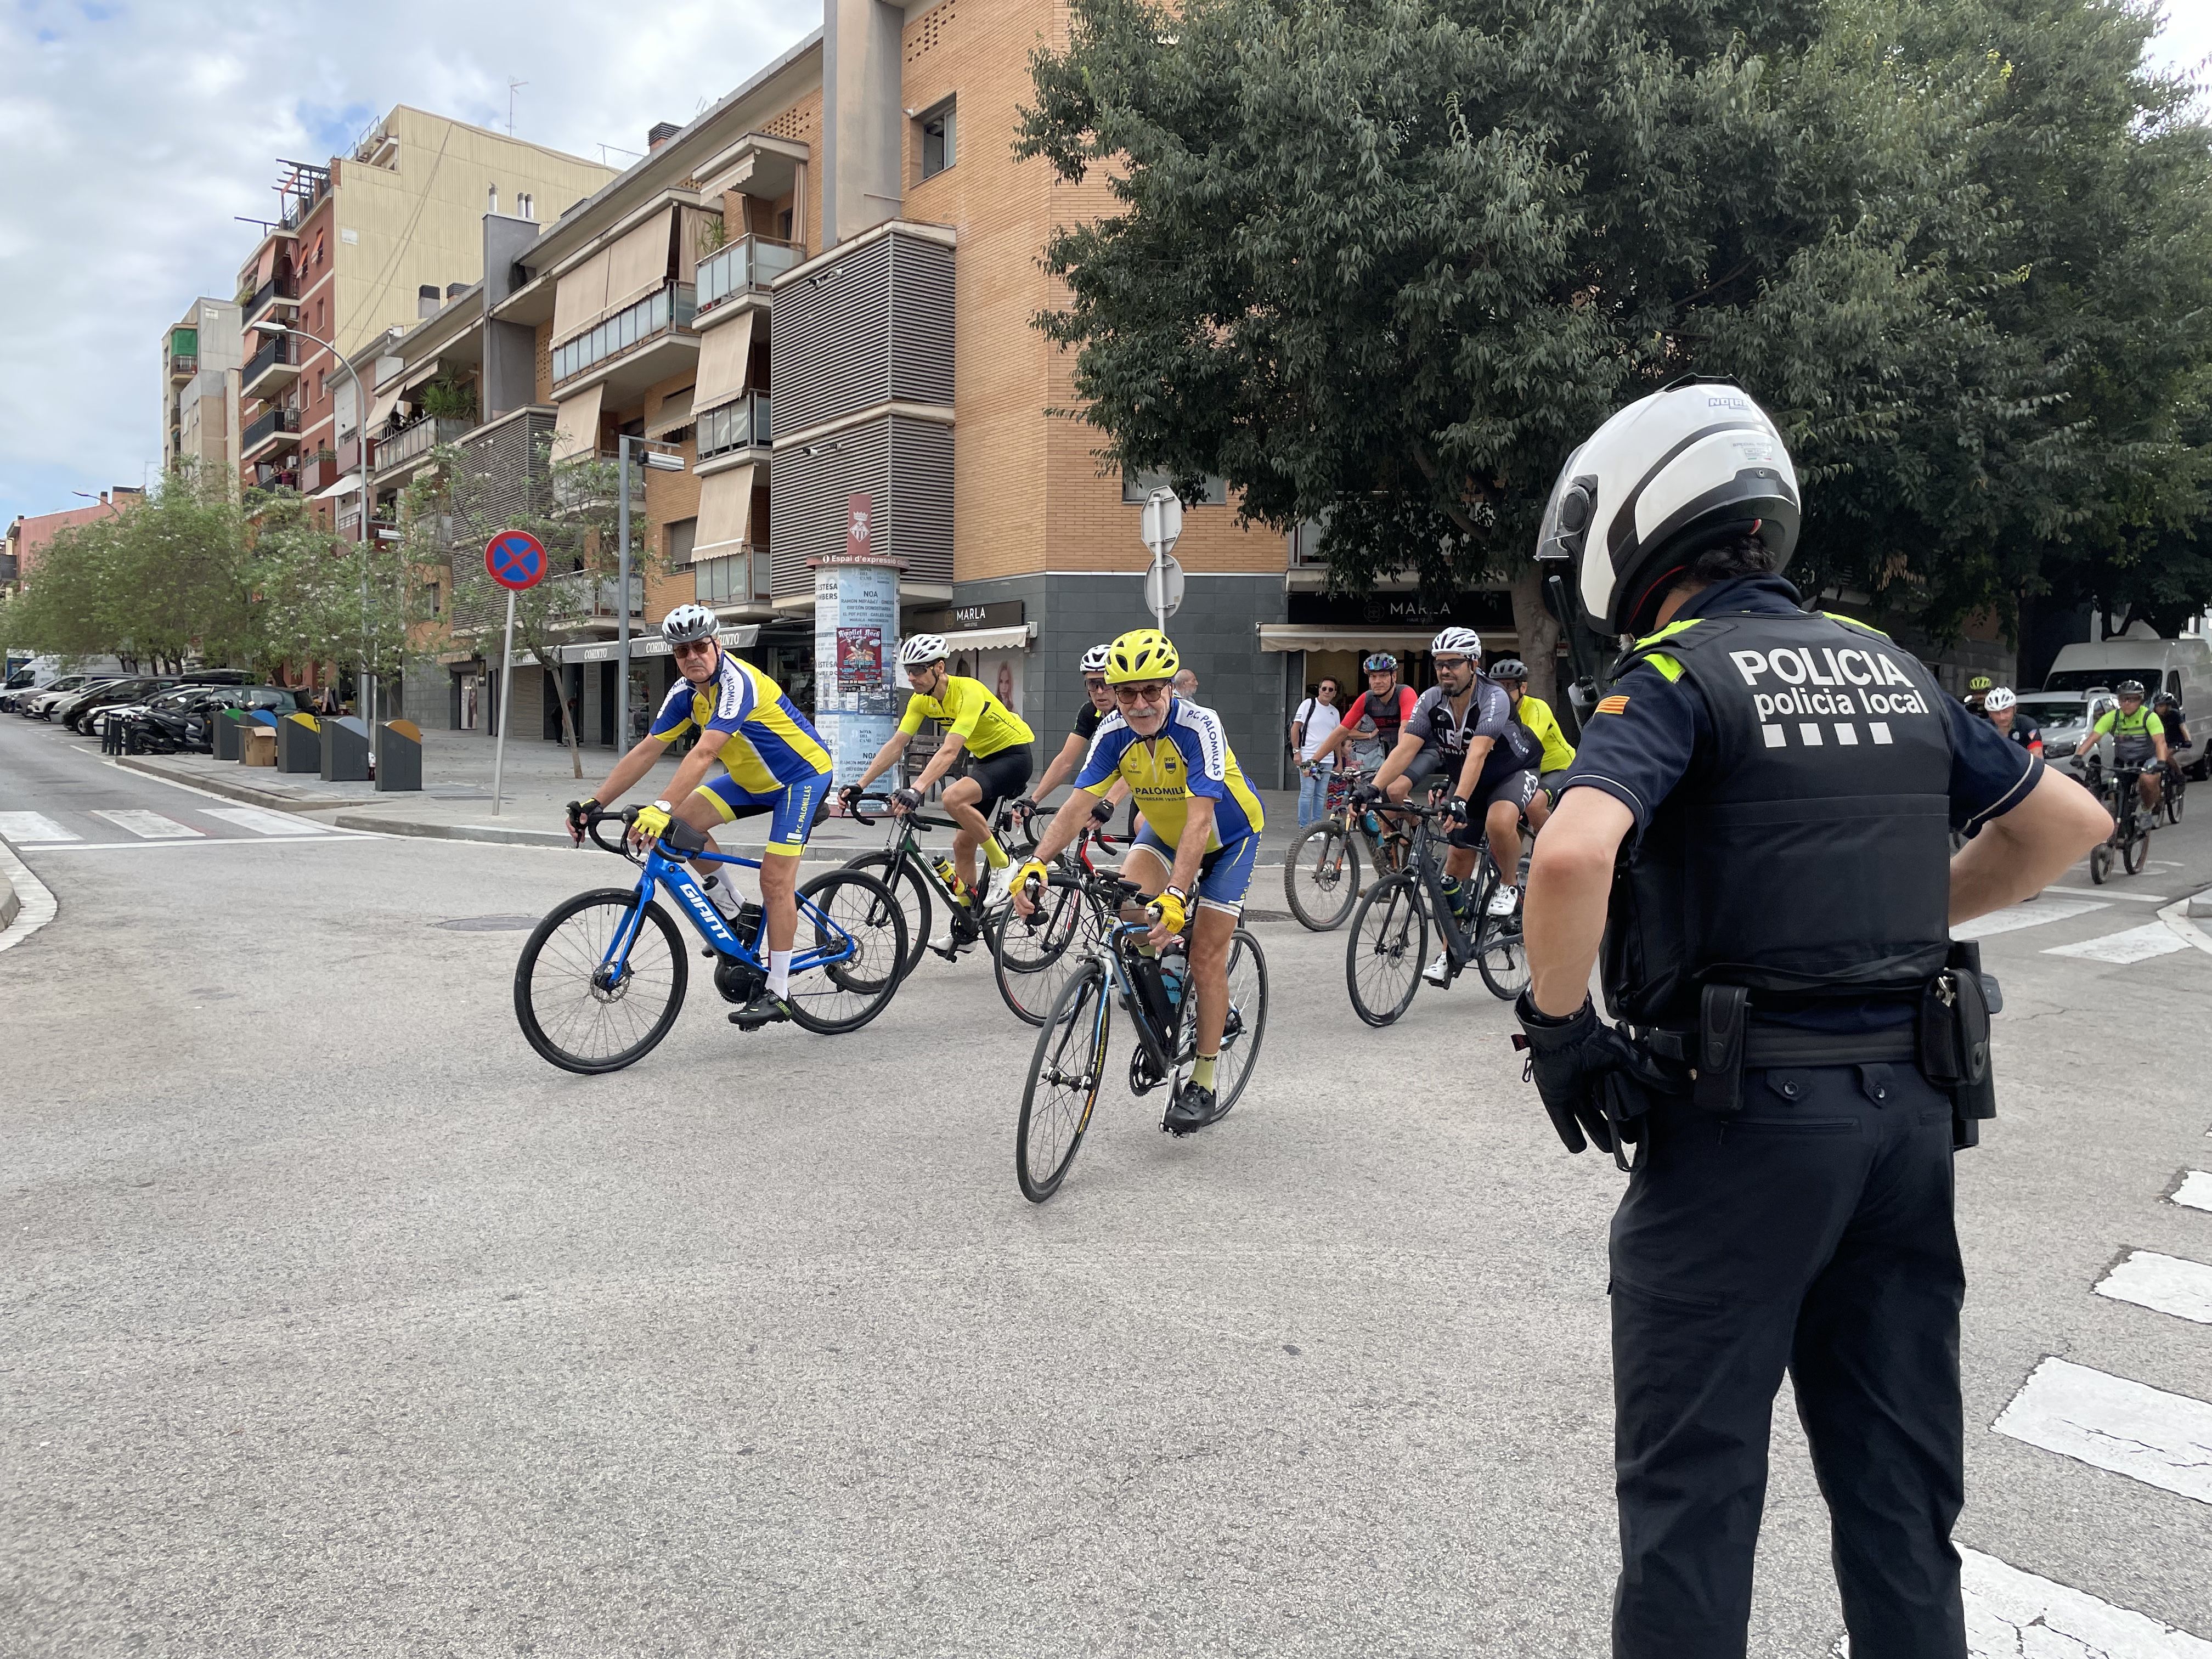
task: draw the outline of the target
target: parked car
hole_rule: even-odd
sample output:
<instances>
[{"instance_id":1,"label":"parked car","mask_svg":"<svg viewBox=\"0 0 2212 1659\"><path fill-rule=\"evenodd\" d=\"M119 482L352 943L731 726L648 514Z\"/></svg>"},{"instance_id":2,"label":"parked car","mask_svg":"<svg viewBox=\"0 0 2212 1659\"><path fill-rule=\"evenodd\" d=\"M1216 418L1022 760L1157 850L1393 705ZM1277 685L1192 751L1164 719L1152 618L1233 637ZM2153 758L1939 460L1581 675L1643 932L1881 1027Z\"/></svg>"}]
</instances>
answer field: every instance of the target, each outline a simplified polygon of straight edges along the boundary
<instances>
[{"instance_id":1,"label":"parked car","mask_svg":"<svg viewBox=\"0 0 2212 1659\"><path fill-rule=\"evenodd\" d=\"M143 700L146 696L174 683L167 679L149 678L115 680L79 691L52 709L49 718L82 733L88 729L84 722L97 709L120 703Z\"/></svg>"},{"instance_id":2,"label":"parked car","mask_svg":"<svg viewBox=\"0 0 2212 1659\"><path fill-rule=\"evenodd\" d=\"M74 696L89 687L112 682L121 677L106 673L76 673L60 677L46 688L19 696L17 712L27 718L51 719L56 705Z\"/></svg>"},{"instance_id":3,"label":"parked car","mask_svg":"<svg viewBox=\"0 0 2212 1659\"><path fill-rule=\"evenodd\" d=\"M116 746L126 752L208 752L212 749L212 723L225 708L266 709L281 715L293 712L299 707L294 693L285 688L262 685L183 686L149 700L142 711L127 719L118 719L120 710L105 710L104 719L120 726Z\"/></svg>"},{"instance_id":4,"label":"parked car","mask_svg":"<svg viewBox=\"0 0 2212 1659\"><path fill-rule=\"evenodd\" d=\"M89 735L104 736L110 726L119 726L158 707L179 707L193 698L210 695L219 688L180 682L130 702L94 708L83 723Z\"/></svg>"}]
</instances>

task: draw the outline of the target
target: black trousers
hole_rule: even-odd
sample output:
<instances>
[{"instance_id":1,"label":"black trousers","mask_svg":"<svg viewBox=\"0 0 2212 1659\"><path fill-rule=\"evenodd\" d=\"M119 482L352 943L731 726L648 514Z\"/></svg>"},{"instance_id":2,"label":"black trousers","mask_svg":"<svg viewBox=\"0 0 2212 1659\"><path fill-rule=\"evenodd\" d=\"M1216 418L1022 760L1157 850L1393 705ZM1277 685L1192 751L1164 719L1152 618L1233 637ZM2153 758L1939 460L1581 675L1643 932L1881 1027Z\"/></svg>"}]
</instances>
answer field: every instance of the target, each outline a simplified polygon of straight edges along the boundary
<instances>
[{"instance_id":1,"label":"black trousers","mask_svg":"<svg viewBox=\"0 0 2212 1659\"><path fill-rule=\"evenodd\" d=\"M1748 1073L1740 1115L1723 1121L1681 1102L1656 1109L1648 1122L1648 1149L1612 1224L1611 1292L1616 1403L1616 1472L1623 1564L1613 1611L1616 1659L1728 1659L1745 1655L1755 1545L1763 1508L1772 1405L1786 1368L1831 1516L1832 1554L1854 1653L1873 1659L1965 1659L1959 1559L1949 1535L1963 1499L1963 1435L1958 1332L1965 1284L1954 1223L1949 1100L1908 1066L1863 1065Z\"/></svg>"}]
</instances>

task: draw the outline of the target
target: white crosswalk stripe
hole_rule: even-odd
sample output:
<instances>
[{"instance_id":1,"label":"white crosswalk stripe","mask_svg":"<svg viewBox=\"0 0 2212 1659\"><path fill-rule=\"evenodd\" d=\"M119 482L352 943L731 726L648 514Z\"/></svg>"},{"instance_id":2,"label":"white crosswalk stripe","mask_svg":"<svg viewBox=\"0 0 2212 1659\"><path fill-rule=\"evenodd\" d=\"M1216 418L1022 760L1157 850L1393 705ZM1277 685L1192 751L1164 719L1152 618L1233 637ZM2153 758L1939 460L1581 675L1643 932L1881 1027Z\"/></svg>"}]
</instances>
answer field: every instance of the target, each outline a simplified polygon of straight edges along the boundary
<instances>
[{"instance_id":1,"label":"white crosswalk stripe","mask_svg":"<svg viewBox=\"0 0 2212 1659\"><path fill-rule=\"evenodd\" d=\"M2189 944L2161 922L2155 922L2122 932L2069 945L2045 948L2044 953L2124 965L2189 949Z\"/></svg>"},{"instance_id":2,"label":"white crosswalk stripe","mask_svg":"<svg viewBox=\"0 0 2212 1659\"><path fill-rule=\"evenodd\" d=\"M0 839L24 845L76 842L83 838L42 814L33 811L20 811L0 812Z\"/></svg>"},{"instance_id":3,"label":"white crosswalk stripe","mask_svg":"<svg viewBox=\"0 0 2212 1659\"><path fill-rule=\"evenodd\" d=\"M2104 902L2045 899L2005 908L1951 927L1954 939L1973 940L2087 915L2107 907Z\"/></svg>"},{"instance_id":4,"label":"white crosswalk stripe","mask_svg":"<svg viewBox=\"0 0 2212 1659\"><path fill-rule=\"evenodd\" d=\"M183 839L202 836L207 832L158 812L138 809L95 809L91 816L103 819L133 835L147 840Z\"/></svg>"},{"instance_id":5,"label":"white crosswalk stripe","mask_svg":"<svg viewBox=\"0 0 2212 1659\"><path fill-rule=\"evenodd\" d=\"M1992 1427L1996 1432L2212 1505L2212 1405L2054 1357L2042 1362Z\"/></svg>"},{"instance_id":6,"label":"white crosswalk stripe","mask_svg":"<svg viewBox=\"0 0 2212 1659\"><path fill-rule=\"evenodd\" d=\"M2171 1201L2176 1204L2212 1212L2212 1173L2191 1170L2187 1172L2180 1186L2172 1195Z\"/></svg>"},{"instance_id":7,"label":"white crosswalk stripe","mask_svg":"<svg viewBox=\"0 0 2212 1659\"><path fill-rule=\"evenodd\" d=\"M325 833L325 827L306 818L249 807L199 808L204 815L262 836L298 836Z\"/></svg>"},{"instance_id":8,"label":"white crosswalk stripe","mask_svg":"<svg viewBox=\"0 0 2212 1659\"><path fill-rule=\"evenodd\" d=\"M2212 1324L2212 1267L2152 1251L2133 1250L2094 1287L2098 1294L2203 1324Z\"/></svg>"},{"instance_id":9,"label":"white crosswalk stripe","mask_svg":"<svg viewBox=\"0 0 2212 1659\"><path fill-rule=\"evenodd\" d=\"M2212 1644L2165 1623L2108 1602L2097 1596L2018 1569L1981 1552L1961 1547L1961 1581L1969 1659L2212 1659ZM1840 1656L1851 1652L1847 1638L1833 1650Z\"/></svg>"}]
</instances>

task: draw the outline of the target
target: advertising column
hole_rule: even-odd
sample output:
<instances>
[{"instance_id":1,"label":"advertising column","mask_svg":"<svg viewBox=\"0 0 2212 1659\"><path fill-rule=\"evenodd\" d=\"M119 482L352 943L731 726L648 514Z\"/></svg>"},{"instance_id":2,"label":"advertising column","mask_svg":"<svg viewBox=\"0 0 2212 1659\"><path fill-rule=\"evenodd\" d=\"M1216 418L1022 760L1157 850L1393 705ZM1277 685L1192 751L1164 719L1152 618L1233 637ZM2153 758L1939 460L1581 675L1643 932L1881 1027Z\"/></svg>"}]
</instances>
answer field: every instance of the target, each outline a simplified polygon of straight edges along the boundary
<instances>
[{"instance_id":1,"label":"advertising column","mask_svg":"<svg viewBox=\"0 0 2212 1659\"><path fill-rule=\"evenodd\" d=\"M816 726L831 750L837 786L854 781L895 730L905 700L896 682L894 666L898 641L898 580L902 562L874 553L872 502L869 494L851 496L846 553L810 561L815 580Z\"/></svg>"}]
</instances>

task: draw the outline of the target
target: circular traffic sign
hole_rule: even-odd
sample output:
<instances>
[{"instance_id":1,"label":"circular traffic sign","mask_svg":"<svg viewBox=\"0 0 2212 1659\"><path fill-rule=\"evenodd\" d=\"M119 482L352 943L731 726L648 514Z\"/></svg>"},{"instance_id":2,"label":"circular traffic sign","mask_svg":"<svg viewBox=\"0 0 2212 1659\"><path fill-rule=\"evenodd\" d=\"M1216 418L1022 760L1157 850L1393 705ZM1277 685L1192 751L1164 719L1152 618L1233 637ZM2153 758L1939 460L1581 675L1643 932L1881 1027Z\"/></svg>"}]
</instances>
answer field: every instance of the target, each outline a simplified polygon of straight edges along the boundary
<instances>
[{"instance_id":1,"label":"circular traffic sign","mask_svg":"<svg viewBox=\"0 0 2212 1659\"><path fill-rule=\"evenodd\" d=\"M487 543L484 556L485 568L491 579L503 587L517 591L528 589L541 580L547 573L548 561L544 548L536 537L525 531L511 530L496 534Z\"/></svg>"}]
</instances>

